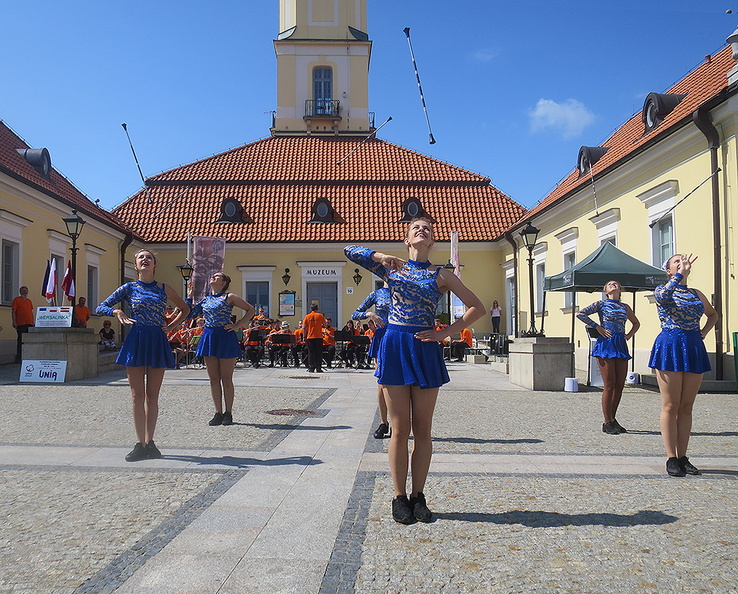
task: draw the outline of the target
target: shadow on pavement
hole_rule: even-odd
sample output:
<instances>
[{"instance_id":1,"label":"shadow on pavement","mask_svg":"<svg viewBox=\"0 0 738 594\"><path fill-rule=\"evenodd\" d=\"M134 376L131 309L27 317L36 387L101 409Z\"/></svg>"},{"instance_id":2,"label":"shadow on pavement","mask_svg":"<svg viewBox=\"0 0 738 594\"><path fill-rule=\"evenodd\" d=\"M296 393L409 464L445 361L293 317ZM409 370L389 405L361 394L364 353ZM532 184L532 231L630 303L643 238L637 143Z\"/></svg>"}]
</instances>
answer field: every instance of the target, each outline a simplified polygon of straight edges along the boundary
<instances>
[{"instance_id":1,"label":"shadow on pavement","mask_svg":"<svg viewBox=\"0 0 738 594\"><path fill-rule=\"evenodd\" d=\"M206 466L212 465L227 466L235 468L243 468L259 466L275 466L292 465L309 466L323 464L321 460L314 459L308 456L300 456L263 460L252 458L243 458L228 456L207 457L203 456L167 455L163 459L170 460L174 460Z\"/></svg>"},{"instance_id":2,"label":"shadow on pavement","mask_svg":"<svg viewBox=\"0 0 738 594\"><path fill-rule=\"evenodd\" d=\"M487 443L506 444L539 443L543 443L545 440L531 438L511 439L484 439L464 437L455 437L453 438L434 438L433 442L452 442L456 443L479 444Z\"/></svg>"},{"instance_id":3,"label":"shadow on pavement","mask_svg":"<svg viewBox=\"0 0 738 594\"><path fill-rule=\"evenodd\" d=\"M593 525L615 526L661 525L675 522L678 518L661 512L644 510L631 515L607 513L563 514L565 513L528 510L516 510L511 512L493 513L436 513L437 518L457 521L482 522L501 524L519 524L530 527L551 527Z\"/></svg>"}]
</instances>

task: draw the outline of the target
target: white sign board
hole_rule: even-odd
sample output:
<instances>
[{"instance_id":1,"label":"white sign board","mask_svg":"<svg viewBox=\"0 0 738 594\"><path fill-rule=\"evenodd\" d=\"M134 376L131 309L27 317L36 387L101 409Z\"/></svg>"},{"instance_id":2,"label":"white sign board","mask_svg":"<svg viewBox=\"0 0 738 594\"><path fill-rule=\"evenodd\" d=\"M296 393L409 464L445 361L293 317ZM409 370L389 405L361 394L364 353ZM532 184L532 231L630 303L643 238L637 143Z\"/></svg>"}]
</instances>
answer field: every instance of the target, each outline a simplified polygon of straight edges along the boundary
<instances>
[{"instance_id":1,"label":"white sign board","mask_svg":"<svg viewBox=\"0 0 738 594\"><path fill-rule=\"evenodd\" d=\"M41 360L24 360L21 366L19 382L63 383L65 380L67 361Z\"/></svg>"},{"instance_id":2,"label":"white sign board","mask_svg":"<svg viewBox=\"0 0 738 594\"><path fill-rule=\"evenodd\" d=\"M36 327L71 327L73 307L69 306L51 306L47 307L36 307L36 319L35 323Z\"/></svg>"}]
</instances>

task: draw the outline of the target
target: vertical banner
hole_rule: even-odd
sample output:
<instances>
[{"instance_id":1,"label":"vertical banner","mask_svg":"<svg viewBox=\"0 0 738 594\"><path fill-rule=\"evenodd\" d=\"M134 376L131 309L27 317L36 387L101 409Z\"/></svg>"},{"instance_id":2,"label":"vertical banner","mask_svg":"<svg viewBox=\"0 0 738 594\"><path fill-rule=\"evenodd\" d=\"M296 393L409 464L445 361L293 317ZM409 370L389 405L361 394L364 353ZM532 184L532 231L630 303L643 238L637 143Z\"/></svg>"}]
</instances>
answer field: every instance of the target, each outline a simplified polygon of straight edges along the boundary
<instances>
[{"instance_id":1,"label":"vertical banner","mask_svg":"<svg viewBox=\"0 0 738 594\"><path fill-rule=\"evenodd\" d=\"M459 259L458 232L454 231L451 234L450 262L454 265L454 273L460 280L461 276L461 271ZM452 304L451 308L450 317L451 322L458 318L463 317L466 309L463 303L455 294L452 294L451 300Z\"/></svg>"},{"instance_id":2,"label":"vertical banner","mask_svg":"<svg viewBox=\"0 0 738 594\"><path fill-rule=\"evenodd\" d=\"M210 293L209 280L212 275L223 270L226 240L221 238L193 236L193 240L194 246L191 263L193 270L192 282L193 284L193 302L196 303Z\"/></svg>"}]
</instances>

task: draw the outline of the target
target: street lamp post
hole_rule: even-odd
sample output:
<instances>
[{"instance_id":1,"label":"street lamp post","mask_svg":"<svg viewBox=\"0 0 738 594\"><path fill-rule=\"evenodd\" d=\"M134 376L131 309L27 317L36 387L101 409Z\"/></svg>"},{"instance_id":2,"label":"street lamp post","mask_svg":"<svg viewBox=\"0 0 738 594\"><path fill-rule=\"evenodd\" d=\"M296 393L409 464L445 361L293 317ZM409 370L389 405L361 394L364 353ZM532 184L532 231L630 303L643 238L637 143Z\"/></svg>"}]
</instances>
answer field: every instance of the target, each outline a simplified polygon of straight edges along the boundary
<instances>
[{"instance_id":1,"label":"street lamp post","mask_svg":"<svg viewBox=\"0 0 738 594\"><path fill-rule=\"evenodd\" d=\"M528 221L527 226L519 233L523 239L524 244L528 251L529 285L530 307L530 327L528 331L521 334L526 337L535 337L540 335L535 326L535 309L533 267L533 251L535 247L538 235L540 231L532 225L532 221Z\"/></svg>"},{"instance_id":2,"label":"street lamp post","mask_svg":"<svg viewBox=\"0 0 738 594\"><path fill-rule=\"evenodd\" d=\"M71 302L73 309L76 305L76 256L78 249L76 246L76 242L81 233L83 227L86 221L81 218L74 208L72 211L72 216L63 219L69 236L72 240L71 257L71 276L72 284L75 288L75 295L72 296Z\"/></svg>"},{"instance_id":3,"label":"street lamp post","mask_svg":"<svg viewBox=\"0 0 738 594\"><path fill-rule=\"evenodd\" d=\"M177 266L186 285L189 281L192 276L193 268L190 264L188 259L184 265L179 265Z\"/></svg>"}]
</instances>

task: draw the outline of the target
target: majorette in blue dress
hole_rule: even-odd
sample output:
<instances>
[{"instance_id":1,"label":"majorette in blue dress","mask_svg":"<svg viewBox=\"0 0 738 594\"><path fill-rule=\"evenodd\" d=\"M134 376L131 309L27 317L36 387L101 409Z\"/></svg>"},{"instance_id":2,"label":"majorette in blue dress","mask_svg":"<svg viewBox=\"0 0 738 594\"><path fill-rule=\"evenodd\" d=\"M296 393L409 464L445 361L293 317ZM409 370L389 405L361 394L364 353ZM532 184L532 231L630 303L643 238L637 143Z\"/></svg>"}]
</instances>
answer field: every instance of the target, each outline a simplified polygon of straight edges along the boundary
<instances>
[{"instance_id":1,"label":"majorette in blue dress","mask_svg":"<svg viewBox=\"0 0 738 594\"><path fill-rule=\"evenodd\" d=\"M226 301L229 293L221 292L221 293L208 295L191 309L188 319L204 316L205 320L205 327L196 349L196 355L202 357L209 356L225 359L241 357L241 350L235 332L226 330L225 325L230 324L233 306Z\"/></svg>"},{"instance_id":2,"label":"majorette in blue dress","mask_svg":"<svg viewBox=\"0 0 738 594\"><path fill-rule=\"evenodd\" d=\"M136 321L129 328L128 333L116 359L116 363L126 366L160 368L173 368L175 364L170 345L163 328L166 324L165 317L167 298L164 285L156 282L148 283L138 280L124 284L115 291L96 308L96 313L100 315L114 316L114 305L124 302L129 304L131 311L128 317Z\"/></svg>"},{"instance_id":3,"label":"majorette in blue dress","mask_svg":"<svg viewBox=\"0 0 738 594\"><path fill-rule=\"evenodd\" d=\"M625 324L628 318L627 307L618 300L608 299L598 301L584 308L577 314L577 318L585 323L588 327L595 328L598 324L589 317L593 313L598 313L600 321L599 325L611 332L611 337L599 335L595 345L592 350L592 355L601 358L618 358L627 360L631 358L625 338Z\"/></svg>"},{"instance_id":4,"label":"majorette in blue dress","mask_svg":"<svg viewBox=\"0 0 738 594\"><path fill-rule=\"evenodd\" d=\"M660 285L655 291L658 312L662 329L655 341L650 356L649 367L664 371L682 371L701 374L711 370L709 359L700 330L700 320L704 312L704 306L696 290L680 284L684 276L677 272L665 285Z\"/></svg>"},{"instance_id":5,"label":"majorette in blue dress","mask_svg":"<svg viewBox=\"0 0 738 594\"><path fill-rule=\"evenodd\" d=\"M381 342L387 326L391 302L391 297L389 289L384 286L371 292L352 314L351 317L354 320L361 320L366 318L365 312L374 306L374 311L380 318L382 322L381 326L377 325L366 356L377 359Z\"/></svg>"},{"instance_id":6,"label":"majorette in blue dress","mask_svg":"<svg viewBox=\"0 0 738 594\"><path fill-rule=\"evenodd\" d=\"M437 278L440 268L436 267L430 271L430 262L417 262L410 259L400 271L390 271L370 258L375 251L359 246L348 246L343 250L348 259L370 271L388 283L391 300L387 328L379 348L377 369L375 375L381 385L416 385L423 389L439 387L450 380L439 342L425 342L413 337L418 332L433 328L437 305L442 295L437 284Z\"/></svg>"}]
</instances>

